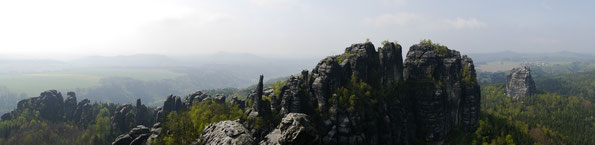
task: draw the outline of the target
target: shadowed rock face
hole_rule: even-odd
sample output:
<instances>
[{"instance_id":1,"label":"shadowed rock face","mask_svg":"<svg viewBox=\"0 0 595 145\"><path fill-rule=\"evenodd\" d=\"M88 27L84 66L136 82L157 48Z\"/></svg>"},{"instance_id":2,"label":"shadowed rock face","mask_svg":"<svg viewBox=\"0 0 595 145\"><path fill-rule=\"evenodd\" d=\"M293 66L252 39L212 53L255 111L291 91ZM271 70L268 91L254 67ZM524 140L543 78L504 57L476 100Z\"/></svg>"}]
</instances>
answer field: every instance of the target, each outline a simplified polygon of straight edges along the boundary
<instances>
[{"instance_id":1,"label":"shadowed rock face","mask_svg":"<svg viewBox=\"0 0 595 145\"><path fill-rule=\"evenodd\" d=\"M535 84L532 78L530 68L526 67L521 67L519 68L513 68L509 74L507 74L506 94L514 99L517 99L522 97L529 96L535 94L536 90Z\"/></svg>"},{"instance_id":2,"label":"shadowed rock face","mask_svg":"<svg viewBox=\"0 0 595 145\"><path fill-rule=\"evenodd\" d=\"M474 67L472 60L466 56L461 57L458 51L452 50L440 50L429 44L412 45L409 51L405 62L404 77L407 83L406 85L411 88L406 93L408 105L407 108L409 116L413 119L410 130L417 132L419 138L431 143L439 143L443 142L448 132L454 129L456 125L461 125L469 132L474 131L477 127L479 116L480 91L476 79Z\"/></svg>"},{"instance_id":3,"label":"shadowed rock face","mask_svg":"<svg viewBox=\"0 0 595 145\"><path fill-rule=\"evenodd\" d=\"M63 109L55 109L58 108L63 108L63 103L64 105L62 94L59 92L55 90L50 90L48 91L42 92L39 97L35 97L19 101L17 105L17 110L22 110L28 108L26 109L38 110L40 113L40 117L53 121L57 121L62 119L62 115L64 114Z\"/></svg>"}]
</instances>

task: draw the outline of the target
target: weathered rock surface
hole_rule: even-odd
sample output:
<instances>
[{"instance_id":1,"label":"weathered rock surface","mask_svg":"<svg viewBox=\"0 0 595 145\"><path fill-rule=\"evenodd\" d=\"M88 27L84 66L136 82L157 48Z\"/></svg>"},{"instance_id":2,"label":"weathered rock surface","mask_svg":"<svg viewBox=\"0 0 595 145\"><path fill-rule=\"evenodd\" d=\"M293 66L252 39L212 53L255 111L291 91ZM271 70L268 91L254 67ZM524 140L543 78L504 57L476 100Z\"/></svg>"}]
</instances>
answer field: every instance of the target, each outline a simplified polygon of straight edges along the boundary
<instances>
[{"instance_id":1,"label":"weathered rock surface","mask_svg":"<svg viewBox=\"0 0 595 145\"><path fill-rule=\"evenodd\" d=\"M522 98L520 97L530 96L536 93L536 89L535 84L532 78L530 68L526 67L520 67L518 68L513 68L509 74L507 74L506 95L515 99Z\"/></svg>"},{"instance_id":2,"label":"weathered rock surface","mask_svg":"<svg viewBox=\"0 0 595 145\"><path fill-rule=\"evenodd\" d=\"M270 102L262 100L263 92L263 75L261 75L258 82L257 87L254 93L250 94L248 98L251 99L253 103L251 107L245 112L249 116L253 118L255 117L270 116L271 114L270 106Z\"/></svg>"},{"instance_id":3,"label":"weathered rock surface","mask_svg":"<svg viewBox=\"0 0 595 145\"><path fill-rule=\"evenodd\" d=\"M311 123L310 118L306 114L300 113L289 113L283 118L281 122L277 128L267 135L264 140L259 143L262 145L305 145L320 144L320 138L317 133L315 127Z\"/></svg>"},{"instance_id":4,"label":"weathered rock surface","mask_svg":"<svg viewBox=\"0 0 595 145\"><path fill-rule=\"evenodd\" d=\"M467 131L475 130L475 125L479 118L479 86L476 81L475 74L471 59L465 56L462 58L458 51L438 47L431 44L418 44L411 47L407 55L407 60L405 61L404 78L407 82L408 87L413 87L408 92L408 98L412 105L408 107L409 112L415 119L414 124L416 132L425 131L417 134L422 134L421 138L428 142L435 143L439 143L443 142L448 132L452 130L458 125L469 125ZM465 124L460 123L464 120L469 121Z\"/></svg>"},{"instance_id":5,"label":"weathered rock surface","mask_svg":"<svg viewBox=\"0 0 595 145\"><path fill-rule=\"evenodd\" d=\"M252 137L252 133L247 129L243 125L237 121L223 121L221 122L214 123L208 126L203 130L202 137L203 138L200 142L205 145L251 145L254 141Z\"/></svg>"},{"instance_id":6,"label":"weathered rock surface","mask_svg":"<svg viewBox=\"0 0 595 145\"><path fill-rule=\"evenodd\" d=\"M136 127L130 130L131 131L126 134L123 134L117 137L113 143L111 144L114 145L141 145L145 144L145 143L150 136L151 134L151 130L148 128L142 125L140 125Z\"/></svg>"}]
</instances>

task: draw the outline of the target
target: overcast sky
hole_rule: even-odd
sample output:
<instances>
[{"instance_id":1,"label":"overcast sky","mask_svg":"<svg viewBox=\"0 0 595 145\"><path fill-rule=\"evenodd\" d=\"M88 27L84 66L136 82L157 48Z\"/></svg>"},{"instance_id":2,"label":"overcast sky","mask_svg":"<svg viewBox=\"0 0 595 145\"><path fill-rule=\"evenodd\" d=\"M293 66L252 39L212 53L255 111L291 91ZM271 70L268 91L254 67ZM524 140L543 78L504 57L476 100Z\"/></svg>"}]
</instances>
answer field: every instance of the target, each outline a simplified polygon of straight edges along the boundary
<instances>
[{"instance_id":1,"label":"overcast sky","mask_svg":"<svg viewBox=\"0 0 595 145\"><path fill-rule=\"evenodd\" d=\"M93 1L81 0L0 0L0 56L47 58L66 58L90 55L128 55L141 53L174 55L203 54L226 52L252 53L263 56L294 57L326 56L340 53L351 44L365 41L367 37L378 46L382 40L399 41L407 50L412 44L428 38L464 53L494 52L508 50L522 52L543 52L566 51L595 53L595 2L591 0L566 1L540 0L457 1L453 0L426 1L390 0L362 1L342 0L97 0Z\"/></svg>"}]
</instances>

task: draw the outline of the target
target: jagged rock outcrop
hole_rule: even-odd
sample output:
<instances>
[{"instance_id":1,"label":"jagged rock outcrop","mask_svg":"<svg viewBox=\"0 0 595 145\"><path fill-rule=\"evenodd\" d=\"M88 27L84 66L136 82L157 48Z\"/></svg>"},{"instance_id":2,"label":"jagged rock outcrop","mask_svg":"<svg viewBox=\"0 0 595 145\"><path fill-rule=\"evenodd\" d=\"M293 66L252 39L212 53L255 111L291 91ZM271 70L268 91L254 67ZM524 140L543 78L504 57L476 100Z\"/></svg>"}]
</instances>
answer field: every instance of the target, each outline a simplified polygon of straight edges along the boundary
<instances>
[{"instance_id":1,"label":"jagged rock outcrop","mask_svg":"<svg viewBox=\"0 0 595 145\"><path fill-rule=\"evenodd\" d=\"M111 144L114 145L144 145L147 140L150 136L151 134L151 130L148 128L142 125L140 125L136 127L130 130L131 131L126 134L123 134L117 137L113 143Z\"/></svg>"},{"instance_id":2,"label":"jagged rock outcrop","mask_svg":"<svg viewBox=\"0 0 595 145\"><path fill-rule=\"evenodd\" d=\"M149 137L146 141L146 144L149 145L154 141L161 136L162 131L161 124L162 123L158 122L156 123L155 123L151 129L151 133Z\"/></svg>"},{"instance_id":3,"label":"jagged rock outcrop","mask_svg":"<svg viewBox=\"0 0 595 145\"><path fill-rule=\"evenodd\" d=\"M38 110L40 113L40 117L53 121L58 121L63 119L62 115L64 114L64 110L62 109L56 109L59 108L63 108L63 103L64 105L63 98L61 94L61 93L55 90L48 90L50 91L45 91L41 93L39 97L35 97L19 101L17 105L17 110L22 110L28 108L26 109Z\"/></svg>"},{"instance_id":4,"label":"jagged rock outcrop","mask_svg":"<svg viewBox=\"0 0 595 145\"><path fill-rule=\"evenodd\" d=\"M379 63L381 70L380 69L381 77L381 84L385 85L389 85L394 82L397 81L402 80L403 64L402 53L402 49L400 45L399 44L391 43L384 43L383 46L378 48L378 56L380 60Z\"/></svg>"},{"instance_id":5,"label":"jagged rock outcrop","mask_svg":"<svg viewBox=\"0 0 595 145\"><path fill-rule=\"evenodd\" d=\"M244 109L245 108L245 104L246 102L240 99L236 96L234 96L230 99L230 103L235 105L239 105L237 106L241 109Z\"/></svg>"},{"instance_id":6,"label":"jagged rock outcrop","mask_svg":"<svg viewBox=\"0 0 595 145\"><path fill-rule=\"evenodd\" d=\"M263 92L263 75L261 75L258 82L257 87L254 93L250 94L248 98L252 99L252 106L245 112L249 116L253 118L255 117L270 116L271 114L270 106L270 102L262 100Z\"/></svg>"},{"instance_id":7,"label":"jagged rock outcrop","mask_svg":"<svg viewBox=\"0 0 595 145\"><path fill-rule=\"evenodd\" d=\"M167 98L165 102L164 101L163 110L163 115L166 116L169 112L182 110L182 109L186 108L186 107L179 96L174 96L170 94Z\"/></svg>"},{"instance_id":8,"label":"jagged rock outcrop","mask_svg":"<svg viewBox=\"0 0 595 145\"><path fill-rule=\"evenodd\" d=\"M522 98L520 97L530 96L536 93L536 89L535 84L532 78L530 68L526 67L520 67L518 68L513 68L509 74L507 74L506 95L515 99Z\"/></svg>"},{"instance_id":9,"label":"jagged rock outcrop","mask_svg":"<svg viewBox=\"0 0 595 145\"><path fill-rule=\"evenodd\" d=\"M90 100L86 99L84 99L79 102L72 114L70 120L79 124L86 124L96 119L93 113L92 107L90 103Z\"/></svg>"},{"instance_id":10,"label":"jagged rock outcrop","mask_svg":"<svg viewBox=\"0 0 595 145\"><path fill-rule=\"evenodd\" d=\"M289 113L312 113L315 107L317 107L314 99L311 99L310 89L309 84L309 76L308 71L304 70L297 78L292 75L287 81L285 85L280 88L280 94L281 98L280 107L280 112L279 110L281 116L285 115Z\"/></svg>"},{"instance_id":11,"label":"jagged rock outcrop","mask_svg":"<svg viewBox=\"0 0 595 145\"><path fill-rule=\"evenodd\" d=\"M67 97L65 101L64 102L64 110L65 116L67 119L71 119L73 114L77 107L77 101L76 94L73 92L67 92Z\"/></svg>"},{"instance_id":12,"label":"jagged rock outcrop","mask_svg":"<svg viewBox=\"0 0 595 145\"><path fill-rule=\"evenodd\" d=\"M130 122L133 122L134 120L134 115L132 114L133 106L130 104L126 104L122 105L118 105L114 114L111 118L111 122L112 132L117 133L118 131L121 132L127 132L130 127Z\"/></svg>"},{"instance_id":13,"label":"jagged rock outcrop","mask_svg":"<svg viewBox=\"0 0 595 145\"><path fill-rule=\"evenodd\" d=\"M373 45L369 42L360 44L355 44L345 49L345 54L324 58L309 74L306 70L298 77L291 76L280 89L280 96L279 111L281 115L292 113L306 113L316 125L320 137L319 141L323 144L410 144L412 140L422 141L429 144L439 144L443 143L448 133L460 125L465 132L473 132L478 126L480 104L480 93L472 60L466 56L461 56L458 51L450 50L444 46L429 43L413 45L408 53L404 64L402 60L400 45L388 42L376 51ZM363 98L344 96L338 91L346 86L348 90L365 89L359 91L376 91L368 94L358 94L371 98ZM273 133L269 133L270 137L274 137ZM365 90L367 84L370 89Z\"/></svg>"},{"instance_id":14,"label":"jagged rock outcrop","mask_svg":"<svg viewBox=\"0 0 595 145\"><path fill-rule=\"evenodd\" d=\"M259 143L262 145L305 145L320 144L320 138L315 128L311 123L309 116L305 114L301 113L289 113L284 117L279 125L270 133L266 136L264 140Z\"/></svg>"},{"instance_id":15,"label":"jagged rock outcrop","mask_svg":"<svg viewBox=\"0 0 595 145\"><path fill-rule=\"evenodd\" d=\"M0 117L1 121L10 120L12 119L12 115L10 113L6 113L4 114Z\"/></svg>"},{"instance_id":16,"label":"jagged rock outcrop","mask_svg":"<svg viewBox=\"0 0 595 145\"><path fill-rule=\"evenodd\" d=\"M387 42L377 51L371 42L354 44L346 48L343 54L325 58L310 72L305 70L297 76L291 76L281 88L264 89L262 75L254 92L248 95L248 101L243 102L235 97L230 98L232 104L246 104L245 119L233 121L224 121L212 124L205 128L201 138L194 143L201 144L320 144L343 145L368 144L444 144L449 133L459 127L466 133L473 133L479 125L479 117L481 97L473 62L470 58L444 46L425 42L411 46L404 63L401 54L401 46L395 43ZM202 101L209 99L217 103L225 103L225 96L212 97L196 91L182 101L180 97L169 95L161 111L156 109L156 114L160 116L189 107L196 101ZM154 126L146 137L149 143L161 135L168 134L159 127ZM122 135L121 140L133 142L135 138ZM270 98L263 101L263 96ZM263 125L262 119L267 119ZM279 89L278 94L273 93ZM257 128L257 123L261 123Z\"/></svg>"},{"instance_id":17,"label":"jagged rock outcrop","mask_svg":"<svg viewBox=\"0 0 595 145\"><path fill-rule=\"evenodd\" d=\"M220 122L214 123L204 128L202 135L202 140L198 141L204 145L250 145L255 142L252 137L252 133L241 124L237 121L224 121Z\"/></svg>"},{"instance_id":18,"label":"jagged rock outcrop","mask_svg":"<svg viewBox=\"0 0 595 145\"><path fill-rule=\"evenodd\" d=\"M471 59L465 56L461 57L459 52L454 50L450 50L443 46L431 44L418 44L411 47L404 65L404 78L410 88L406 94L410 105L407 107L411 118L415 119L411 124L418 135L418 137L429 143L436 144L441 144L445 140L447 133L454 129L458 125L466 125L473 124L473 126L469 126L467 130L471 131L476 129L476 122L460 123L464 120L469 121L478 121L479 117L479 86L475 78L475 71L473 67Z\"/></svg>"}]
</instances>

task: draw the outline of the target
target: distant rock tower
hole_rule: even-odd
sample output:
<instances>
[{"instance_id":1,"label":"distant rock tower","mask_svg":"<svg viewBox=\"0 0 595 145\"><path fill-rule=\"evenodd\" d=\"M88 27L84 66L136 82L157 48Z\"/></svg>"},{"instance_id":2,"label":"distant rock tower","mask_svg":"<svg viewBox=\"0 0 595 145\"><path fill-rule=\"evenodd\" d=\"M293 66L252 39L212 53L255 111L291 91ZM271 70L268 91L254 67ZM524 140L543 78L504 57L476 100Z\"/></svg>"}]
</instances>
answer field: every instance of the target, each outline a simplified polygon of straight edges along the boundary
<instances>
[{"instance_id":1,"label":"distant rock tower","mask_svg":"<svg viewBox=\"0 0 595 145\"><path fill-rule=\"evenodd\" d=\"M526 67L521 67L519 68L513 68L509 74L507 75L506 94L508 96L512 97L513 99L517 99L522 97L529 96L535 94L536 90L535 84L532 78L530 68Z\"/></svg>"}]
</instances>

